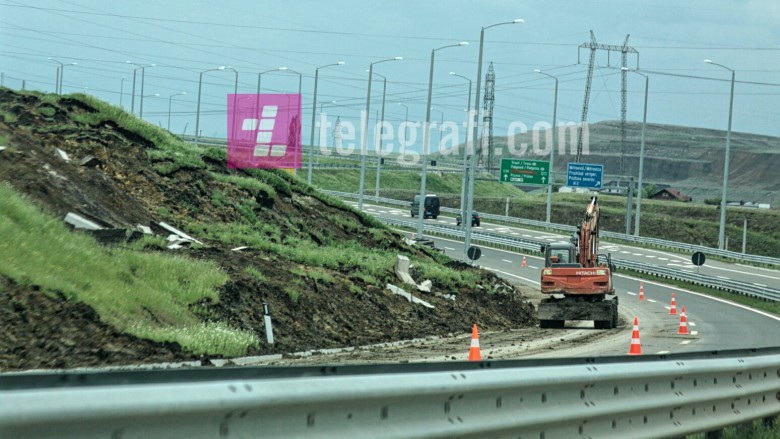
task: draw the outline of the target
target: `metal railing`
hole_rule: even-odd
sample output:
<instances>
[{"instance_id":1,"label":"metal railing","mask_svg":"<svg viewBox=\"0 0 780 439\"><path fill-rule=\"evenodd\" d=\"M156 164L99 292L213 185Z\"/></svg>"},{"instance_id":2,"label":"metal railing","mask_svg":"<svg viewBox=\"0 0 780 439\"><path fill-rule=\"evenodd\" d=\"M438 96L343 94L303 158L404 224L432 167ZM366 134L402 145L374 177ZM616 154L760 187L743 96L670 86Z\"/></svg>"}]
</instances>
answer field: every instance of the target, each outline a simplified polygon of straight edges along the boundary
<instances>
[{"instance_id":1,"label":"metal railing","mask_svg":"<svg viewBox=\"0 0 780 439\"><path fill-rule=\"evenodd\" d=\"M729 260L758 263L762 264L780 266L780 258L747 254L697 245L646 237L636 237L617 232L601 231L599 235L603 238L624 241L641 245L665 248L681 252L690 253L698 251L709 255L718 256ZM576 226L559 224L487 213L480 213L481 217L485 219L560 231L569 233L576 230ZM405 201L371 197L365 197L365 199L385 204L396 205L409 205L410 201ZM323 191L339 197L344 198L357 198L357 194L332 191ZM460 209L442 207L441 211L455 214L460 213Z\"/></svg>"},{"instance_id":2,"label":"metal railing","mask_svg":"<svg viewBox=\"0 0 780 439\"><path fill-rule=\"evenodd\" d=\"M620 259L611 259L616 268L628 269L647 274L674 280L682 281L730 292L736 293L765 300L780 301L780 290L751 283L702 275L655 265ZM472 229L472 242L479 243L505 249L513 249L540 253L542 245L550 242L524 238L520 238L500 233ZM464 232L460 227L440 224L424 224L425 233L434 236L464 238ZM412 230L416 229L417 223L412 221L381 217L377 219L391 226Z\"/></svg>"},{"instance_id":3,"label":"metal railing","mask_svg":"<svg viewBox=\"0 0 780 439\"><path fill-rule=\"evenodd\" d=\"M661 356L506 361L473 363L461 362L351 367L198 369L105 374L85 373L26 374L0 378L0 433L7 438L85 438L164 437L168 438L275 437L401 438L502 437L567 438L578 437L619 438L681 437L687 434L713 431L759 419L769 423L780 411L780 348Z\"/></svg>"}]
</instances>

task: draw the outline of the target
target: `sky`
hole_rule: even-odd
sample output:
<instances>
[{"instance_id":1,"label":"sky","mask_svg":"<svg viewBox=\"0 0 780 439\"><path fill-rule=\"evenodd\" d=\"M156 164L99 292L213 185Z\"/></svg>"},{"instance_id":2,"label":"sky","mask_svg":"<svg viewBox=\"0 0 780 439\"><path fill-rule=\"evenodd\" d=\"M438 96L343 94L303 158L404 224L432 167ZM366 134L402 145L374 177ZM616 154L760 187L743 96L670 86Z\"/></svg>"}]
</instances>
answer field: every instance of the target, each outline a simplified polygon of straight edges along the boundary
<instances>
[{"instance_id":1,"label":"sky","mask_svg":"<svg viewBox=\"0 0 780 439\"><path fill-rule=\"evenodd\" d=\"M452 71L476 82L481 27L522 18L523 23L492 27L485 31L483 77L492 61L495 71L494 135L505 135L512 122L529 127L552 120L554 80L534 72L535 68L559 78L557 122L580 122L582 110L589 51L577 47L590 40L591 29L599 44L622 45L626 37L639 56L628 54L628 67L649 76L647 121L655 123L726 129L729 112L730 71L702 61L706 58L736 71L732 130L780 137L780 3L776 0L598 0L390 1L138 0L121 2L100 0L0 0L0 70L5 87L54 92L58 62L64 63L63 93L87 93L130 110L133 73L137 73L134 109L138 115L141 97L140 65L156 64L143 70L144 119L161 126L179 134L195 134L199 84L201 92L200 128L203 136L225 137L227 94L234 92L236 71L238 93L255 93L261 71L263 93L296 93L300 72L303 98L303 144L309 141L315 68L343 61L344 65L320 68L317 101L332 123L336 116L359 127L361 111L365 111L369 64L400 55L404 60L375 63L369 115L374 120L383 100L383 76L386 80L385 120L396 127L407 118L416 122L425 118L431 50L464 41L470 45L436 50L431 119L462 123L466 118L468 80L447 74ZM587 121L620 120L621 104L620 53L597 50ZM627 120L642 121L645 78L628 73ZM235 70L212 70L226 65Z\"/></svg>"}]
</instances>

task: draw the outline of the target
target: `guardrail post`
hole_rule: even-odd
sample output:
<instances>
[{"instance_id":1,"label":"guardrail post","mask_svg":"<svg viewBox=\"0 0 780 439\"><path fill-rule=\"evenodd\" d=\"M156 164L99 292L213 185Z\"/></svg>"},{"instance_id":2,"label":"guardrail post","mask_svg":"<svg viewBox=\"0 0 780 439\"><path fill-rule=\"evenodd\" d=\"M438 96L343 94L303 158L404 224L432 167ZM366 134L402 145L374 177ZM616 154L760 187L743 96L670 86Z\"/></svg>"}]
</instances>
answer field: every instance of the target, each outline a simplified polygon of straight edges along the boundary
<instances>
[{"instance_id":1,"label":"guardrail post","mask_svg":"<svg viewBox=\"0 0 780 439\"><path fill-rule=\"evenodd\" d=\"M505 216L509 217L509 205L510 199L508 196L506 199L505 212Z\"/></svg>"},{"instance_id":2,"label":"guardrail post","mask_svg":"<svg viewBox=\"0 0 780 439\"><path fill-rule=\"evenodd\" d=\"M274 344L273 332L271 320L271 316L269 311L269 307L267 302L263 302L264 326L265 326L266 334L267 341L270 346Z\"/></svg>"}]
</instances>

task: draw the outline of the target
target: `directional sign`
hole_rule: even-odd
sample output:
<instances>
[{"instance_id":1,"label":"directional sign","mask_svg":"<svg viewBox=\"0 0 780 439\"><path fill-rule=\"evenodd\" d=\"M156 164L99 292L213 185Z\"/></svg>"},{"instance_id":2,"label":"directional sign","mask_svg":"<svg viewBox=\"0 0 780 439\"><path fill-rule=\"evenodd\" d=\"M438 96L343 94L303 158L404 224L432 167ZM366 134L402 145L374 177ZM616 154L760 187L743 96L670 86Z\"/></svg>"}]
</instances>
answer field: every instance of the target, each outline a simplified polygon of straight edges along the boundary
<instances>
[{"instance_id":1,"label":"directional sign","mask_svg":"<svg viewBox=\"0 0 780 439\"><path fill-rule=\"evenodd\" d=\"M549 161L528 160L502 159L501 163L500 182L546 185L549 181Z\"/></svg>"},{"instance_id":2,"label":"directional sign","mask_svg":"<svg viewBox=\"0 0 780 439\"><path fill-rule=\"evenodd\" d=\"M567 186L597 189L602 188L603 169L603 165L597 164L569 163L567 173Z\"/></svg>"}]
</instances>

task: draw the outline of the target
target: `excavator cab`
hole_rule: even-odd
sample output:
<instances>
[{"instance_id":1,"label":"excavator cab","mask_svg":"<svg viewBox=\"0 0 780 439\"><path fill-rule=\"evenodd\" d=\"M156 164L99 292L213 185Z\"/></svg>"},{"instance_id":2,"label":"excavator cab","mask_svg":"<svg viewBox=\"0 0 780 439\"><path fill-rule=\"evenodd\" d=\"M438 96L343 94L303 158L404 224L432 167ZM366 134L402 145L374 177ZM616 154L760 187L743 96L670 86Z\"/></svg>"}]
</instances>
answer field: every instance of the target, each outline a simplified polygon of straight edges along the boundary
<instances>
[{"instance_id":1,"label":"excavator cab","mask_svg":"<svg viewBox=\"0 0 780 439\"><path fill-rule=\"evenodd\" d=\"M559 243L554 243L544 246L542 250L545 256L545 267L580 267L576 257L576 247L568 243L563 242Z\"/></svg>"}]
</instances>

